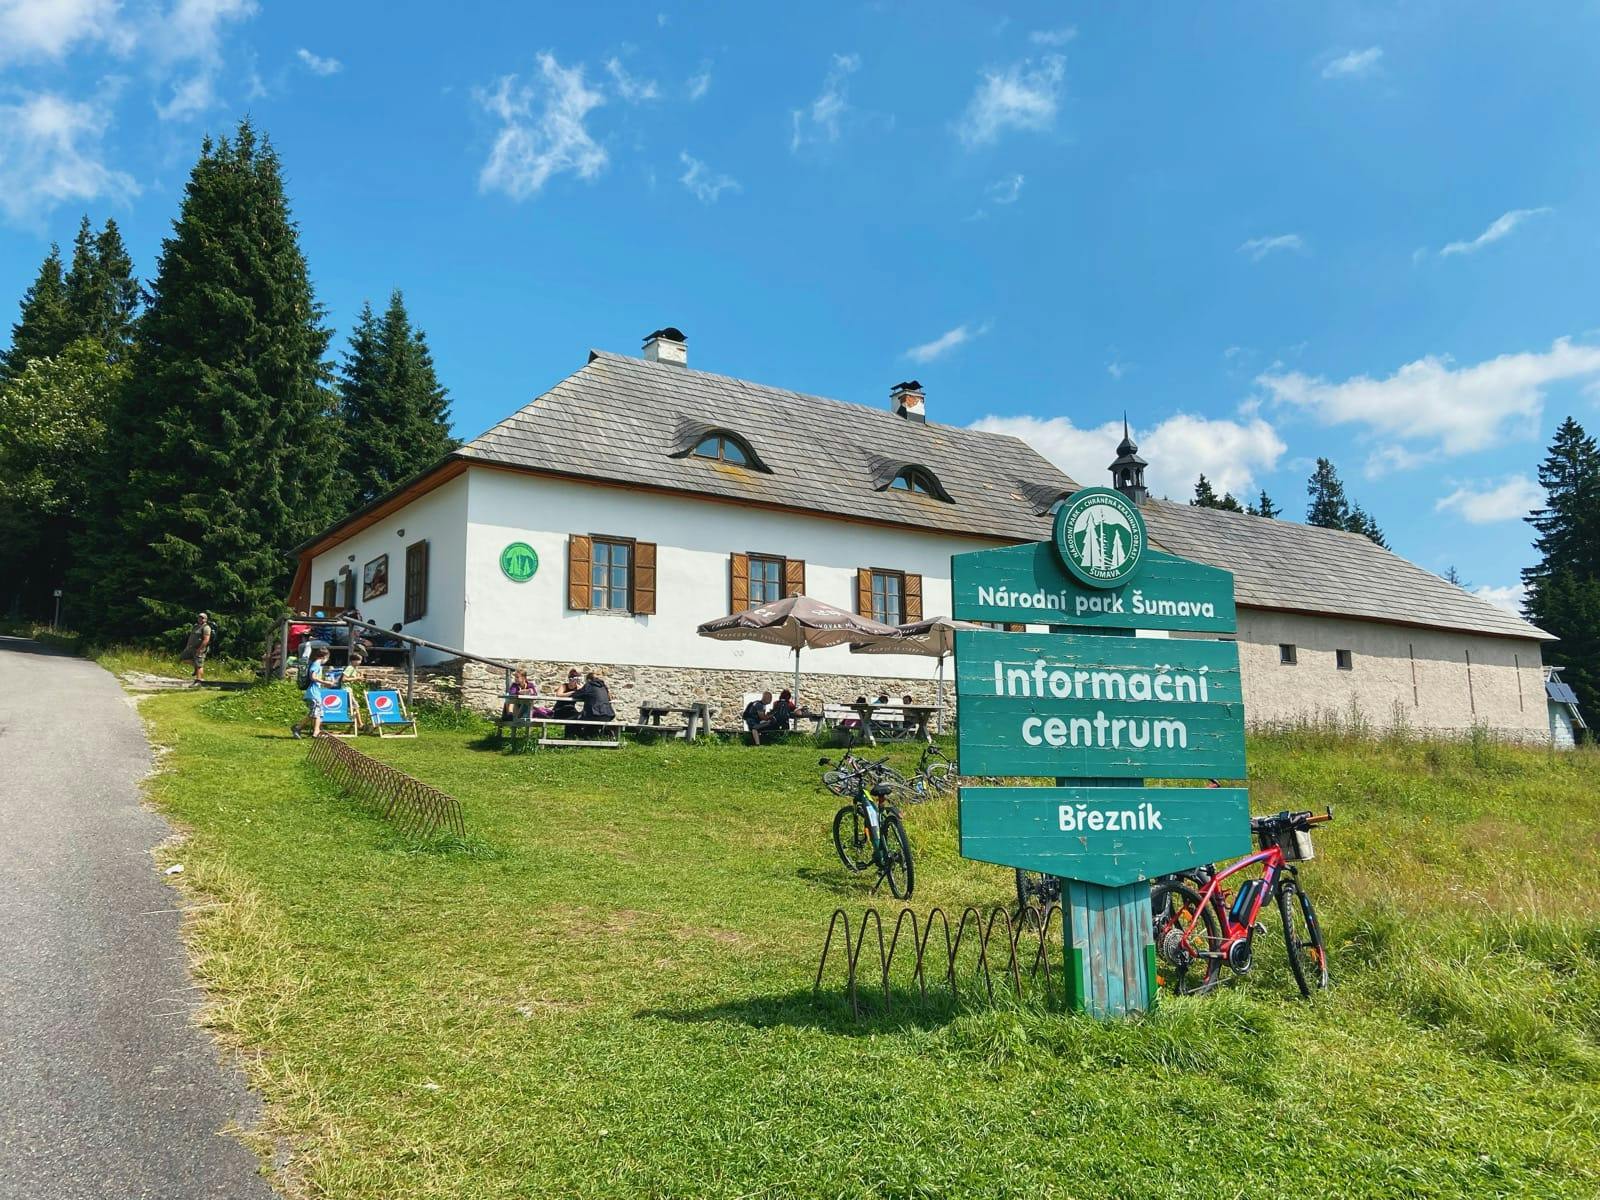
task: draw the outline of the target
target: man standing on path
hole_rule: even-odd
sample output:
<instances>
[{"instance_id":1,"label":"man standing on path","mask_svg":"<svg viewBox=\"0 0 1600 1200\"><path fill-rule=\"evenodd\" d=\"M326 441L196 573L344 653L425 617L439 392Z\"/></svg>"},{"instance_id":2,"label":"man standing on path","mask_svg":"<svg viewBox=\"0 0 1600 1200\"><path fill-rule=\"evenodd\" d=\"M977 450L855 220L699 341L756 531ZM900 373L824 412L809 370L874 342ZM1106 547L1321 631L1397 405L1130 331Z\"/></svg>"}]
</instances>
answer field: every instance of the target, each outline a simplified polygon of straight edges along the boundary
<instances>
[{"instance_id":1,"label":"man standing on path","mask_svg":"<svg viewBox=\"0 0 1600 1200\"><path fill-rule=\"evenodd\" d=\"M180 661L192 661L194 669L192 686L198 687L204 683L203 674L205 658L212 641L213 631L208 621L208 614L200 611L196 625L190 632L184 649L180 657Z\"/></svg>"}]
</instances>

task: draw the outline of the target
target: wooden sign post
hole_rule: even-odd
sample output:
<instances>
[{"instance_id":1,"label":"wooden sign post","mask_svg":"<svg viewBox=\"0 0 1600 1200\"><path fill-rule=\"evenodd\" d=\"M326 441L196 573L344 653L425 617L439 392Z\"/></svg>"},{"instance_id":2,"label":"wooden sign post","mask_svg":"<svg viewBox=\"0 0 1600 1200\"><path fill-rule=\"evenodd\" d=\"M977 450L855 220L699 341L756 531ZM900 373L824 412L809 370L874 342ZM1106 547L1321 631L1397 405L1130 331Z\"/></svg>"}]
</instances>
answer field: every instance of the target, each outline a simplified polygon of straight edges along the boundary
<instances>
[{"instance_id":1,"label":"wooden sign post","mask_svg":"<svg viewBox=\"0 0 1600 1200\"><path fill-rule=\"evenodd\" d=\"M959 632L955 640L960 774L1052 778L1057 786L961 788L959 802L961 852L965 857L1062 877L1066 974L1071 1007L1107 1018L1147 1010L1156 990L1149 879L1249 850L1248 795L1244 788L1146 787L1146 779L1242 778L1245 772L1243 708L1236 643L1195 638L1138 638L1135 631L1172 631L1195 635L1233 632L1236 621L1231 573L1147 548L1143 519L1132 502L1109 488L1078 491L1060 508L1051 541L952 556L953 614L957 619L1048 626L1050 633Z\"/></svg>"}]
</instances>

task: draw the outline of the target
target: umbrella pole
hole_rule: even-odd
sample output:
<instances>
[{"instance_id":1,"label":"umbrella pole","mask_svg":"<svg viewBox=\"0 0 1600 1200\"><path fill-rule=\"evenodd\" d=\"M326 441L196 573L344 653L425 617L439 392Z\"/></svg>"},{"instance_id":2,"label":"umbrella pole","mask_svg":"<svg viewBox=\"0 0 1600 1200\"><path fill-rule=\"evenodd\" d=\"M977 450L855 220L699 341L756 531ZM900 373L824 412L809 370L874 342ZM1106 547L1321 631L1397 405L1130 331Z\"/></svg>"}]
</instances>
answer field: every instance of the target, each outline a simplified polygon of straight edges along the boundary
<instances>
[{"instance_id":1,"label":"umbrella pole","mask_svg":"<svg viewBox=\"0 0 1600 1200\"><path fill-rule=\"evenodd\" d=\"M938 680L937 697L938 711L936 715L936 729L938 733L943 734L944 684L944 674L945 654L940 654L938 658Z\"/></svg>"},{"instance_id":2,"label":"umbrella pole","mask_svg":"<svg viewBox=\"0 0 1600 1200\"><path fill-rule=\"evenodd\" d=\"M797 710L800 706L800 646L795 646L794 651L794 678L792 691L794 704Z\"/></svg>"}]
</instances>

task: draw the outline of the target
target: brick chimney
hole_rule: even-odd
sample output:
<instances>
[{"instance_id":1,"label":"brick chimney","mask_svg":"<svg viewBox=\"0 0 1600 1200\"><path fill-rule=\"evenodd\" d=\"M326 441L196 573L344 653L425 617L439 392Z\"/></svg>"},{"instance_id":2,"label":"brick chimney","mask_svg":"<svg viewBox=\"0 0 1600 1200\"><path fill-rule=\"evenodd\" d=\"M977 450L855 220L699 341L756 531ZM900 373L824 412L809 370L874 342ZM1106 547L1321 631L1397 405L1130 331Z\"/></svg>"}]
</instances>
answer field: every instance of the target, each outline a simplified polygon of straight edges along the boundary
<instances>
[{"instance_id":1,"label":"brick chimney","mask_svg":"<svg viewBox=\"0 0 1600 1200\"><path fill-rule=\"evenodd\" d=\"M671 326L653 331L643 342L643 355L649 361L678 365L686 365L687 352L685 335L676 328Z\"/></svg>"},{"instance_id":2,"label":"brick chimney","mask_svg":"<svg viewBox=\"0 0 1600 1200\"><path fill-rule=\"evenodd\" d=\"M891 390L890 403L891 410L904 418L921 423L926 423L925 398L922 386L918 381L912 380L896 384Z\"/></svg>"}]
</instances>

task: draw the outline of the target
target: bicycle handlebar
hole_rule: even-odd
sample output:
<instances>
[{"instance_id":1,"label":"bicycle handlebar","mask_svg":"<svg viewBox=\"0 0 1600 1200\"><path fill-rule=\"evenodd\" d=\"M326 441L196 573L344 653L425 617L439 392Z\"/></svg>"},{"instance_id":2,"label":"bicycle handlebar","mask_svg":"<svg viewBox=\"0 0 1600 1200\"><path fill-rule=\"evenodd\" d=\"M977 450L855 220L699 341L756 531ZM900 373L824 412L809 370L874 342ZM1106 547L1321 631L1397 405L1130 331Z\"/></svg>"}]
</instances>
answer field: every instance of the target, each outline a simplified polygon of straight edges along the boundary
<instances>
[{"instance_id":1,"label":"bicycle handlebar","mask_svg":"<svg viewBox=\"0 0 1600 1200\"><path fill-rule=\"evenodd\" d=\"M1333 819L1332 807L1328 805L1323 814L1316 814L1312 811L1292 812L1286 810L1274 815L1251 818L1252 832L1286 825L1294 829L1307 830L1313 825L1327 822Z\"/></svg>"}]
</instances>

